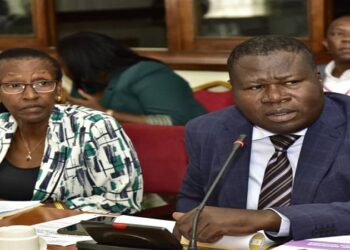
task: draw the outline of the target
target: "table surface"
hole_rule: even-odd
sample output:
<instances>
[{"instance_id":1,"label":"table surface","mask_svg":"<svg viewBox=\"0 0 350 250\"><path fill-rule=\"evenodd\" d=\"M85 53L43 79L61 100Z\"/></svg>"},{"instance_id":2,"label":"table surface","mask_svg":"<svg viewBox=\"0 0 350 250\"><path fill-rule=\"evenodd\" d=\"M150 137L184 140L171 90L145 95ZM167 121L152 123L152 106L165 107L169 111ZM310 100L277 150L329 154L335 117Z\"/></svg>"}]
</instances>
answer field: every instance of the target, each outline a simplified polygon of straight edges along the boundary
<instances>
[{"instance_id":1,"label":"table surface","mask_svg":"<svg viewBox=\"0 0 350 250\"><path fill-rule=\"evenodd\" d=\"M30 209L23 212L0 219L0 226L19 225L31 225L49 221L63 218L75 215L81 214L82 212L76 210L64 209L59 209L51 207L40 206L35 208ZM74 245L66 246L68 247L53 245L48 245L47 250L77 250L77 247ZM204 250L214 250L216 249L210 248L198 248Z\"/></svg>"},{"instance_id":2,"label":"table surface","mask_svg":"<svg viewBox=\"0 0 350 250\"><path fill-rule=\"evenodd\" d=\"M63 209L65 210L48 207L37 207L32 209L7 217L0 219L0 226L19 225L31 225L52 220L59 219L75 215L81 214L81 212L75 210ZM68 246L66 247L53 245L49 245L47 250L77 250L75 245Z\"/></svg>"}]
</instances>

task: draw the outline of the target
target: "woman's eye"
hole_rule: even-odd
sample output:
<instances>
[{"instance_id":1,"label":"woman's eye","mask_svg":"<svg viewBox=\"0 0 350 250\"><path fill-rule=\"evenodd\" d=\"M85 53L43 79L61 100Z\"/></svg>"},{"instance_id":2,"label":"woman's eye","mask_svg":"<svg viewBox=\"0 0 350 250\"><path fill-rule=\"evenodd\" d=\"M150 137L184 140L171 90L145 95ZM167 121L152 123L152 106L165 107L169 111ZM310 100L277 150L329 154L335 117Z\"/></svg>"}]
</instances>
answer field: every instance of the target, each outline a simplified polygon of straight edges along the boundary
<instances>
[{"instance_id":1,"label":"woman's eye","mask_svg":"<svg viewBox=\"0 0 350 250\"><path fill-rule=\"evenodd\" d=\"M43 81L37 81L33 83L36 85L41 86L45 86L49 84L49 81L45 80L41 80Z\"/></svg>"},{"instance_id":2,"label":"woman's eye","mask_svg":"<svg viewBox=\"0 0 350 250\"><path fill-rule=\"evenodd\" d=\"M5 85L7 86L5 87L12 88L21 88L23 85L23 83L9 83Z\"/></svg>"}]
</instances>

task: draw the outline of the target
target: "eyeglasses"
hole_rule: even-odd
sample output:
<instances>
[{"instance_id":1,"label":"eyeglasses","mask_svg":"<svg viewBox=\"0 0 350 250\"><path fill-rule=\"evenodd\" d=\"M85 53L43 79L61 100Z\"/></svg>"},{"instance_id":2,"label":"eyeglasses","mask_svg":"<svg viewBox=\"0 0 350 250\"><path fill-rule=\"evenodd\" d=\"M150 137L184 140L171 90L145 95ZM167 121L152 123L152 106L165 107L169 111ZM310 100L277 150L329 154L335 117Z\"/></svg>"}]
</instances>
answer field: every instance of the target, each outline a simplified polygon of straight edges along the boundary
<instances>
[{"instance_id":1,"label":"eyeglasses","mask_svg":"<svg viewBox=\"0 0 350 250\"><path fill-rule=\"evenodd\" d=\"M8 82L2 83L0 84L0 88L4 93L9 94L18 94L23 93L27 86L31 86L37 93L48 93L54 91L54 90L56 86L57 80L38 80L40 81L35 81L28 84L27 84L23 82Z\"/></svg>"}]
</instances>

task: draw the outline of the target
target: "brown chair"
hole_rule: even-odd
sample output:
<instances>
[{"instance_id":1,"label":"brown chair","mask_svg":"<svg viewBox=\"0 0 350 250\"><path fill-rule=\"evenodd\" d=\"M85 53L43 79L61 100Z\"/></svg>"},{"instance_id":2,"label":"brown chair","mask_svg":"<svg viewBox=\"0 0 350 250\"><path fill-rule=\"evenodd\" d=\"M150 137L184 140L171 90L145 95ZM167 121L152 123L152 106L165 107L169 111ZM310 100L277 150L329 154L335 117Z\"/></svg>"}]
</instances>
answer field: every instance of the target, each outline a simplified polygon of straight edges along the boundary
<instances>
[{"instance_id":1,"label":"brown chair","mask_svg":"<svg viewBox=\"0 0 350 250\"><path fill-rule=\"evenodd\" d=\"M188 160L184 144L184 126L171 126L151 125L124 123L123 127L133 144L137 153L141 165L144 182L144 193L159 193L169 204L164 206L146 209L136 215L145 217L160 218L167 219L171 218L171 214L175 209L176 196L178 192L187 167Z\"/></svg>"},{"instance_id":2,"label":"brown chair","mask_svg":"<svg viewBox=\"0 0 350 250\"><path fill-rule=\"evenodd\" d=\"M223 81L212 81L214 82L209 82L193 88L194 98L199 102L210 112L219 110L227 107L231 105L234 105L234 101L233 97L230 83Z\"/></svg>"}]
</instances>

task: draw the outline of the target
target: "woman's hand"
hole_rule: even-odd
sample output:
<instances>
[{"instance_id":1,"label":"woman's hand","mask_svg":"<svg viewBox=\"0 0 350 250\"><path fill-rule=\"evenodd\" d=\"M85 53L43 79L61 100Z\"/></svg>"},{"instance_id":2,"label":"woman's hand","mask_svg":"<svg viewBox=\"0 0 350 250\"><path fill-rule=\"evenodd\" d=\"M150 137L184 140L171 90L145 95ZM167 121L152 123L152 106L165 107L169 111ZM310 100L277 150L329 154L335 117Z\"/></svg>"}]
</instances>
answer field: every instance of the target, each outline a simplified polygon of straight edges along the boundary
<instances>
[{"instance_id":1,"label":"woman's hand","mask_svg":"<svg viewBox=\"0 0 350 250\"><path fill-rule=\"evenodd\" d=\"M254 210L236 209L205 206L200 215L197 231L198 235L197 237L198 241L212 243L218 240L225 235L232 235L236 236L252 234L260 230L274 231L278 232L281 220L278 214L271 210ZM192 210L187 213L179 213L177 212L173 213L173 218L177 221L173 231L176 238L180 239L182 234L187 239L191 239L193 217L196 210Z\"/></svg>"},{"instance_id":2,"label":"woman's hand","mask_svg":"<svg viewBox=\"0 0 350 250\"><path fill-rule=\"evenodd\" d=\"M107 109L100 105L99 100L95 97L87 93L80 89L79 88L78 93L85 99L76 98L69 96L67 97L67 101L72 104L84 106L97 110L104 111Z\"/></svg>"}]
</instances>

